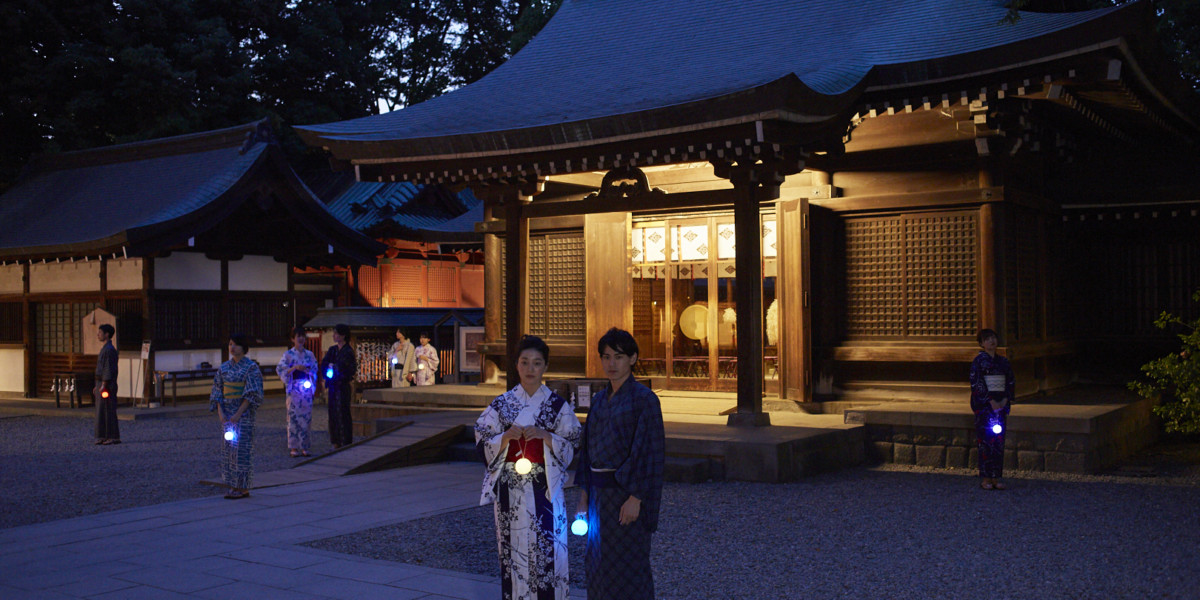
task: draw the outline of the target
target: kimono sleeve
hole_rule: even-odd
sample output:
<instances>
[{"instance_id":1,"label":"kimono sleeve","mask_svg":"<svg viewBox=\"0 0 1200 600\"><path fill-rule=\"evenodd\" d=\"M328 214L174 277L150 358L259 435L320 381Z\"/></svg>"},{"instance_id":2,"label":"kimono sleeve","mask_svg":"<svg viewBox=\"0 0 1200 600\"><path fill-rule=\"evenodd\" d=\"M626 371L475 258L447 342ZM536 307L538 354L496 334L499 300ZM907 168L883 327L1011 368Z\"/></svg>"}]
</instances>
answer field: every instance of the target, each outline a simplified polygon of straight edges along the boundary
<instances>
[{"instance_id":1,"label":"kimono sleeve","mask_svg":"<svg viewBox=\"0 0 1200 600\"><path fill-rule=\"evenodd\" d=\"M551 440L549 448L551 456L559 462L561 469L565 472L570 464L580 443L581 431L582 427L576 415L572 406L569 402L563 401L556 420L557 424L553 430L549 431L551 435Z\"/></svg>"},{"instance_id":2,"label":"kimono sleeve","mask_svg":"<svg viewBox=\"0 0 1200 600\"><path fill-rule=\"evenodd\" d=\"M283 382L285 387L291 383L291 374L285 372L293 365L289 357L290 353L290 349L282 355L275 369L276 373Z\"/></svg>"},{"instance_id":3,"label":"kimono sleeve","mask_svg":"<svg viewBox=\"0 0 1200 600\"><path fill-rule=\"evenodd\" d=\"M645 518L643 525L650 531L656 531L663 480L663 474L665 459L665 433L659 400L652 392L646 389L639 399L643 405L638 418L629 455L625 463L617 471L618 480L625 490L642 501L642 508Z\"/></svg>"},{"instance_id":4,"label":"kimono sleeve","mask_svg":"<svg viewBox=\"0 0 1200 600\"><path fill-rule=\"evenodd\" d=\"M243 400L248 401L250 407L257 407L262 403L263 397L263 383L261 371L261 367L255 362L252 361L247 371Z\"/></svg>"},{"instance_id":5,"label":"kimono sleeve","mask_svg":"<svg viewBox=\"0 0 1200 600\"><path fill-rule=\"evenodd\" d=\"M973 411L978 412L984 409L987 404L988 396L986 384L984 377L983 353L972 361L970 369L969 377L971 393L970 403Z\"/></svg>"},{"instance_id":6,"label":"kimono sleeve","mask_svg":"<svg viewBox=\"0 0 1200 600\"><path fill-rule=\"evenodd\" d=\"M477 420L475 428L476 447L485 465L485 472L481 494L480 505L495 501L495 486L501 476L507 451L507 444L501 444L500 441L506 428L502 421L493 401L484 411Z\"/></svg>"},{"instance_id":7,"label":"kimono sleeve","mask_svg":"<svg viewBox=\"0 0 1200 600\"><path fill-rule=\"evenodd\" d=\"M212 389L210 395L210 412L216 411L223 401L224 397L223 382L223 375L221 369L218 369L214 377Z\"/></svg>"}]
</instances>

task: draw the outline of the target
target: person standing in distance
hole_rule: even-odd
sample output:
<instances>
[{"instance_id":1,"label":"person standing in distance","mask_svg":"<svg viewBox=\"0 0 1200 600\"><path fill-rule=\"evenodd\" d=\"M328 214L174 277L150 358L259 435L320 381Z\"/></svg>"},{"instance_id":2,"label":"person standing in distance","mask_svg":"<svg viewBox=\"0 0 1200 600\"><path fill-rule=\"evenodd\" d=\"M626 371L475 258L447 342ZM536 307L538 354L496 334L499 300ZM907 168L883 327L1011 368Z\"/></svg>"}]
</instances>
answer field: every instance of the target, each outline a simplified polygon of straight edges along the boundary
<instances>
[{"instance_id":1,"label":"person standing in distance","mask_svg":"<svg viewBox=\"0 0 1200 600\"><path fill-rule=\"evenodd\" d=\"M415 349L402 330L397 327L395 334L397 340L390 349L388 357L390 367L392 371L392 388L410 387L413 374L416 369L415 362Z\"/></svg>"},{"instance_id":2,"label":"person standing in distance","mask_svg":"<svg viewBox=\"0 0 1200 600\"><path fill-rule=\"evenodd\" d=\"M665 457L665 435L659 399L650 389L634 380L631 374L638 355L638 346L631 333L613 327L598 341L597 348L609 385L593 396L583 431L575 483L582 489L576 513L585 514L589 526L585 560L589 600L621 600L654 599L654 588L650 562L651 537L658 525Z\"/></svg>"},{"instance_id":3,"label":"person standing in distance","mask_svg":"<svg viewBox=\"0 0 1200 600\"><path fill-rule=\"evenodd\" d=\"M350 407L353 394L353 385L357 372L357 359L354 348L349 344L350 328L345 324L337 324L334 329L333 337L336 344L329 348L318 369L318 381L327 391L328 425L332 448L338 449L351 443L353 438L353 426Z\"/></svg>"},{"instance_id":4,"label":"person standing in distance","mask_svg":"<svg viewBox=\"0 0 1200 600\"><path fill-rule=\"evenodd\" d=\"M97 338L103 345L98 357L95 373L95 386L93 391L96 414L95 445L111 445L121 443L116 410L117 394L118 353L112 342L116 329L108 323L98 326Z\"/></svg>"}]
</instances>

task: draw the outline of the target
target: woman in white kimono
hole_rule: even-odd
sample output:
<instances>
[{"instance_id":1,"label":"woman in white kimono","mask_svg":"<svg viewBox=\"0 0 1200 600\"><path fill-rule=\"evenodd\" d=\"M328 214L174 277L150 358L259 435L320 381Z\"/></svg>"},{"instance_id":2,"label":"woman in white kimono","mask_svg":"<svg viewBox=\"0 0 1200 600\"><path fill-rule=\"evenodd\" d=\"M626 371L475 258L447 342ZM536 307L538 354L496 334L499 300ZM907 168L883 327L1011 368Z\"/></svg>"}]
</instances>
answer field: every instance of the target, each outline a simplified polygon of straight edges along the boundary
<instances>
[{"instance_id":1,"label":"woman in white kimono","mask_svg":"<svg viewBox=\"0 0 1200 600\"><path fill-rule=\"evenodd\" d=\"M494 503L503 596L505 600L528 599L567 600L569 589L567 544L568 519L564 506L564 489L568 469L579 441L581 427L572 405L541 383L548 364L549 347L537 336L525 336L518 346L516 359L520 382L509 391L494 399L477 421L475 431L477 447L486 465L480 504Z\"/></svg>"},{"instance_id":2,"label":"woman in white kimono","mask_svg":"<svg viewBox=\"0 0 1200 600\"><path fill-rule=\"evenodd\" d=\"M422 386L434 385L436 381L436 375L440 362L437 351L430 343L430 335L423 331L419 336L420 344L415 350L416 369L415 374L415 386Z\"/></svg>"}]
</instances>

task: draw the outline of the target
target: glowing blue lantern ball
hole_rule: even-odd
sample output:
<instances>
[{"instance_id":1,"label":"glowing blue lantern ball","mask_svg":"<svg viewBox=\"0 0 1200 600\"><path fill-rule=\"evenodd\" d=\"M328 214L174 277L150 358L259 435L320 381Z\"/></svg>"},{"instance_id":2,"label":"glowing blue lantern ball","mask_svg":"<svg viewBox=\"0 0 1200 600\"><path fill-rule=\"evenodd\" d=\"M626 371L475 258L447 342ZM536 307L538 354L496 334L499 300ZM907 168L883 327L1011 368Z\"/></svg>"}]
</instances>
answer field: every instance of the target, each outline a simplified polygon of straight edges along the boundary
<instances>
[{"instance_id":1,"label":"glowing blue lantern ball","mask_svg":"<svg viewBox=\"0 0 1200 600\"><path fill-rule=\"evenodd\" d=\"M325 370L325 375L327 379L333 379L334 377L334 370L332 366L330 366Z\"/></svg>"},{"instance_id":2,"label":"glowing blue lantern ball","mask_svg":"<svg viewBox=\"0 0 1200 600\"><path fill-rule=\"evenodd\" d=\"M998 434L1002 433L1003 429L1002 425L998 421L992 425L991 429L994 434Z\"/></svg>"},{"instance_id":3,"label":"glowing blue lantern ball","mask_svg":"<svg viewBox=\"0 0 1200 600\"><path fill-rule=\"evenodd\" d=\"M588 523L582 514L576 516L571 526L571 531L574 535L583 536L588 533Z\"/></svg>"}]
</instances>

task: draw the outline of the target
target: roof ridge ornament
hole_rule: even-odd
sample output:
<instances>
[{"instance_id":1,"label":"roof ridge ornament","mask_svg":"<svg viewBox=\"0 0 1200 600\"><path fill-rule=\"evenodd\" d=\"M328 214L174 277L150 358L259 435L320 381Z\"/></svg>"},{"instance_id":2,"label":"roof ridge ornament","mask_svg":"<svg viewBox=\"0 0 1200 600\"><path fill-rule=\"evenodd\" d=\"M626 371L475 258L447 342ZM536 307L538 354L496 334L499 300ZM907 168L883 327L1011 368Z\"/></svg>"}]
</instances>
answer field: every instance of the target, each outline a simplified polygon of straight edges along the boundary
<instances>
[{"instance_id":1,"label":"roof ridge ornament","mask_svg":"<svg viewBox=\"0 0 1200 600\"><path fill-rule=\"evenodd\" d=\"M604 199L632 198L646 195L655 196L665 196L666 192L659 188L650 188L647 177L642 170L630 164L617 167L607 172L603 179L599 190L586 196L583 200Z\"/></svg>"}]
</instances>

